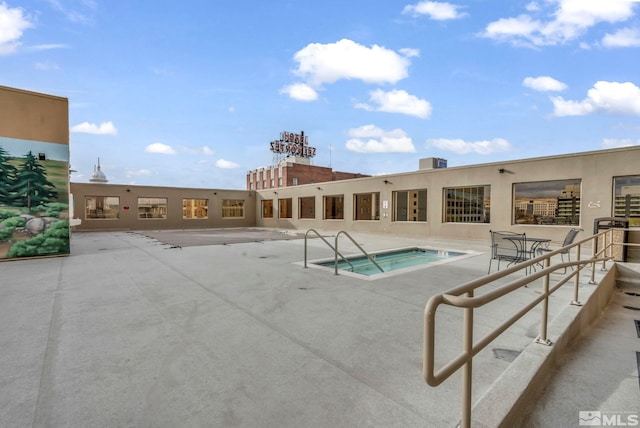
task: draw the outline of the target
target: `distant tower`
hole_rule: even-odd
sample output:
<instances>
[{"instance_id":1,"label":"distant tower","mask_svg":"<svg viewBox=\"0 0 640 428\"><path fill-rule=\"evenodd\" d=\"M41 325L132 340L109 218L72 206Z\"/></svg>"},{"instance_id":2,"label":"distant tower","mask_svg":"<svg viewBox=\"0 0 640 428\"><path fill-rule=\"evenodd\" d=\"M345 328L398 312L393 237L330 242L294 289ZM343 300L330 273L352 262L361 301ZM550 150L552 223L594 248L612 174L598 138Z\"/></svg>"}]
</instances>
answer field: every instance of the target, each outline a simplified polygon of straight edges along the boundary
<instances>
[{"instance_id":1,"label":"distant tower","mask_svg":"<svg viewBox=\"0 0 640 428\"><path fill-rule=\"evenodd\" d=\"M109 182L105 174L101 171L100 162L99 157L98 160L98 164L94 166L94 171L92 176L89 180L90 182L95 183L105 183Z\"/></svg>"}]
</instances>

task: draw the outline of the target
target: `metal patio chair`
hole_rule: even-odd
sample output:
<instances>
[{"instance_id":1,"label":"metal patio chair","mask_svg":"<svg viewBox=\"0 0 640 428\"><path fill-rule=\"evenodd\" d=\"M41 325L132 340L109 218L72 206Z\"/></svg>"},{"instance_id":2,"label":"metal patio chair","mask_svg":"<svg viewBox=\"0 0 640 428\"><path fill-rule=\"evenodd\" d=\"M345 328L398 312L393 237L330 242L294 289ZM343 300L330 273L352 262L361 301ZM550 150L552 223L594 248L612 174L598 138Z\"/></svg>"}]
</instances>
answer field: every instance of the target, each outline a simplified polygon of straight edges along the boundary
<instances>
[{"instance_id":1,"label":"metal patio chair","mask_svg":"<svg viewBox=\"0 0 640 428\"><path fill-rule=\"evenodd\" d=\"M561 259L563 263L565 262L564 258L565 254L567 257L567 261L570 262L571 260L570 255L571 257L570 249L566 247L572 244L577 236L584 229L578 228L571 228L565 237L563 242L561 248L563 248L560 254L561 255ZM550 248L538 248L537 250L538 254L542 254L543 252L554 251ZM566 266L563 272L566 273ZM570 268L573 270L573 267Z\"/></svg>"},{"instance_id":2,"label":"metal patio chair","mask_svg":"<svg viewBox=\"0 0 640 428\"><path fill-rule=\"evenodd\" d=\"M488 273L490 273L493 259L498 261L498 271L500 268L500 262L505 260L509 264L517 263L526 260L527 256L526 251L526 235L523 233L518 233L507 231L490 231L491 235L491 255Z\"/></svg>"}]
</instances>

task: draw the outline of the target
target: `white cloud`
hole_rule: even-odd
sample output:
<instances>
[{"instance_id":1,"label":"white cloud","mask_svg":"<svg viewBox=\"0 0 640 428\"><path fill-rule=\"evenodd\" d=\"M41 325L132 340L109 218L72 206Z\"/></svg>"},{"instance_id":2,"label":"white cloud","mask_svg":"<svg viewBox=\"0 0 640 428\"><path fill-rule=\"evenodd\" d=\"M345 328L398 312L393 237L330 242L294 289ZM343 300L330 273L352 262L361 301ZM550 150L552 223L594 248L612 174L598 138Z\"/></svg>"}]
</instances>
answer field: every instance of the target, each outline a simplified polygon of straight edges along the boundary
<instances>
[{"instance_id":1,"label":"white cloud","mask_svg":"<svg viewBox=\"0 0 640 428\"><path fill-rule=\"evenodd\" d=\"M461 13L457 10L462 6L455 5L447 2L422 1L414 5L407 5L403 10L402 14L410 14L414 16L425 15L434 20L448 20L461 18L467 14Z\"/></svg>"},{"instance_id":2,"label":"white cloud","mask_svg":"<svg viewBox=\"0 0 640 428\"><path fill-rule=\"evenodd\" d=\"M280 94L287 94L293 99L301 101L313 101L318 98L318 94L313 88L306 84L302 83L296 83L285 87L280 90Z\"/></svg>"},{"instance_id":3,"label":"white cloud","mask_svg":"<svg viewBox=\"0 0 640 428\"><path fill-rule=\"evenodd\" d=\"M60 68L56 63L50 62L39 62L35 64L35 68L38 70L45 71L52 71L59 70Z\"/></svg>"},{"instance_id":4,"label":"white cloud","mask_svg":"<svg viewBox=\"0 0 640 428\"><path fill-rule=\"evenodd\" d=\"M215 154L215 151L210 148L211 147L206 146L202 146L202 147L193 148L187 147L180 147L179 150L181 152L194 155L201 155L210 156Z\"/></svg>"},{"instance_id":5,"label":"white cloud","mask_svg":"<svg viewBox=\"0 0 640 428\"><path fill-rule=\"evenodd\" d=\"M13 54L21 44L20 40L25 30L34 26L24 14L22 8L9 8L5 2L1 2L0 5L0 56Z\"/></svg>"},{"instance_id":6,"label":"white cloud","mask_svg":"<svg viewBox=\"0 0 640 428\"><path fill-rule=\"evenodd\" d=\"M600 111L606 113L628 115L640 115L640 88L631 82L615 82L597 81L593 88L589 90L585 99L581 101L566 100L561 97L552 97L550 98L554 106L554 114L557 116L577 116L584 115Z\"/></svg>"},{"instance_id":7,"label":"white cloud","mask_svg":"<svg viewBox=\"0 0 640 428\"><path fill-rule=\"evenodd\" d=\"M239 168L240 165L234 162L223 159L220 159L215 162L215 166L222 169L232 169Z\"/></svg>"},{"instance_id":8,"label":"white cloud","mask_svg":"<svg viewBox=\"0 0 640 428\"><path fill-rule=\"evenodd\" d=\"M71 132L81 133L85 133L99 135L117 135L118 131L112 122L108 121L109 122L104 122L99 125L87 122L84 122L74 126L71 128Z\"/></svg>"},{"instance_id":9,"label":"white cloud","mask_svg":"<svg viewBox=\"0 0 640 428\"><path fill-rule=\"evenodd\" d=\"M523 85L537 91L562 91L568 88L566 84L548 76L540 76L538 77L528 77L523 80Z\"/></svg>"},{"instance_id":10,"label":"white cloud","mask_svg":"<svg viewBox=\"0 0 640 428\"><path fill-rule=\"evenodd\" d=\"M408 69L410 62L402 52L408 52L413 56L418 55L416 50L396 52L377 45L367 47L347 39L343 39L337 42L325 44L317 43L312 43L294 54L294 60L299 64L294 73L303 79L310 86L317 87L343 79L357 79L369 83L394 83L408 76Z\"/></svg>"},{"instance_id":11,"label":"white cloud","mask_svg":"<svg viewBox=\"0 0 640 428\"><path fill-rule=\"evenodd\" d=\"M148 153L154 153L171 155L176 154L176 152L171 146L161 143L152 143L145 148L144 151Z\"/></svg>"},{"instance_id":12,"label":"white cloud","mask_svg":"<svg viewBox=\"0 0 640 428\"><path fill-rule=\"evenodd\" d=\"M415 116L424 119L428 118L431 114L432 110L431 104L427 101L410 94L403 90L394 90L386 92L380 89L370 92L370 102L374 104L373 106L366 104L357 104L356 107L371 111L377 111L394 113L398 113Z\"/></svg>"},{"instance_id":13,"label":"white cloud","mask_svg":"<svg viewBox=\"0 0 640 428\"><path fill-rule=\"evenodd\" d=\"M143 176L148 176L153 175L151 171L147 169L126 169L124 173L126 178L129 178Z\"/></svg>"},{"instance_id":14,"label":"white cloud","mask_svg":"<svg viewBox=\"0 0 640 428\"><path fill-rule=\"evenodd\" d=\"M373 125L366 125L358 128L350 129L349 132L350 139L346 142L345 147L350 151L362 153L391 153L395 152L404 153L411 153L415 152L415 148L410 137L406 135L405 131L398 129L386 131Z\"/></svg>"},{"instance_id":15,"label":"white cloud","mask_svg":"<svg viewBox=\"0 0 640 428\"><path fill-rule=\"evenodd\" d=\"M34 51L54 50L55 49L68 49L69 47L68 45L62 44L41 44L39 45L34 45L29 47L28 49Z\"/></svg>"},{"instance_id":16,"label":"white cloud","mask_svg":"<svg viewBox=\"0 0 640 428\"><path fill-rule=\"evenodd\" d=\"M612 48L623 47L636 47L640 46L640 32L638 29L627 28L621 29L616 32L612 34L607 33L602 40L602 45L606 47Z\"/></svg>"},{"instance_id":17,"label":"white cloud","mask_svg":"<svg viewBox=\"0 0 640 428\"><path fill-rule=\"evenodd\" d=\"M634 15L633 7L637 0L548 0L542 3L529 3L526 8L529 14L522 14L514 18L502 18L487 25L484 32L480 36L500 41L508 41L515 45L538 46L562 44L580 37L589 29L595 25L602 22L613 23L623 22Z\"/></svg>"},{"instance_id":18,"label":"white cloud","mask_svg":"<svg viewBox=\"0 0 640 428\"><path fill-rule=\"evenodd\" d=\"M602 146L606 149L611 148L626 147L631 146L640 145L640 140L624 139L604 139Z\"/></svg>"},{"instance_id":19,"label":"white cloud","mask_svg":"<svg viewBox=\"0 0 640 428\"><path fill-rule=\"evenodd\" d=\"M460 154L474 153L479 154L490 154L496 152L503 152L511 150L511 145L507 140L500 138L496 138L491 140L485 140L469 142L459 139L431 139L427 140L427 147L435 147L439 149L445 150Z\"/></svg>"}]
</instances>

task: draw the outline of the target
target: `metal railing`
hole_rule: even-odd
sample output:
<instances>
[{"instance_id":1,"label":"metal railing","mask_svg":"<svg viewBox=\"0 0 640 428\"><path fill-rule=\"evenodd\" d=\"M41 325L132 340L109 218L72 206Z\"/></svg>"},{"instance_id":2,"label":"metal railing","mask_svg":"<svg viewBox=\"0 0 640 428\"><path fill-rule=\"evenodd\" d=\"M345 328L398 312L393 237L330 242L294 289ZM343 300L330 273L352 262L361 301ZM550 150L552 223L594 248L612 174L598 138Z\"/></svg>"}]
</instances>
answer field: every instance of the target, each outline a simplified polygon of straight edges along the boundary
<instances>
[{"instance_id":1,"label":"metal railing","mask_svg":"<svg viewBox=\"0 0 640 428\"><path fill-rule=\"evenodd\" d=\"M334 252L335 275L338 275L339 258L345 262L350 266L352 271L354 270L353 264L338 251L338 239L341 234L343 234L350 239L354 245L382 272L384 272L383 268L376 262L374 258L365 251L346 231L340 231L335 235L334 246L333 246L318 232L314 229L308 229L305 234L304 251L304 267L307 268L307 242L309 233L313 232L317 236L323 240Z\"/></svg>"},{"instance_id":2,"label":"metal railing","mask_svg":"<svg viewBox=\"0 0 640 428\"><path fill-rule=\"evenodd\" d=\"M549 296L573 278L573 299L570 304L580 305L579 294L580 271L588 265L592 265L590 283L595 284L596 263L602 262L602 270L606 270L606 263L613 258L611 249L613 245L625 245L620 243L613 243L613 231L618 229L609 229L565 247L545 253L528 261L466 283L430 298L426 305L424 315L424 348L423 373L425 381L431 386L437 386L461 368L462 372L461 428L471 427L472 391L472 361L474 356L531 310L541 304L541 315L539 336L535 339L537 344L552 345L547 336ZM494 329L474 343L474 310L499 299L541 278L543 292ZM462 352L435 372L435 347L436 313L440 305L447 305L463 309ZM475 291L511 274L521 271L527 272L531 267L534 271L525 276L489 290L478 297L474 296ZM551 258L568 250L575 250L575 260L551 265ZM565 269L569 267L573 268L551 287L549 275L559 269ZM591 258L581 259L581 250L587 244L591 244ZM598 249L598 240L602 236L602 248ZM542 270L534 270L540 266Z\"/></svg>"}]
</instances>

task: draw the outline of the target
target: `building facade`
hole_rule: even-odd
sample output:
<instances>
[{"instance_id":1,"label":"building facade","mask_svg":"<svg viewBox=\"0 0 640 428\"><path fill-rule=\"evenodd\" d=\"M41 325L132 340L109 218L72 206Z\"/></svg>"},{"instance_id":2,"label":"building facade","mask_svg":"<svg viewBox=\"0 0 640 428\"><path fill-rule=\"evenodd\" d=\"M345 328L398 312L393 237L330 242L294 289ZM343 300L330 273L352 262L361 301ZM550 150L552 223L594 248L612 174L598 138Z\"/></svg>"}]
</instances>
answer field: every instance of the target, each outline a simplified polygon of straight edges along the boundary
<instances>
[{"instance_id":1,"label":"building facade","mask_svg":"<svg viewBox=\"0 0 640 428\"><path fill-rule=\"evenodd\" d=\"M75 230L118 230L223 227L271 227L280 228L357 231L374 233L460 239L489 240L491 230L509 230L561 242L571 227L583 228L585 237L592 233L596 220L611 217L627 217L633 230L628 235L630 242L640 243L640 146L457 167L426 169L405 173L255 190L189 189L85 183L70 183L75 202L73 214L83 222Z\"/></svg>"},{"instance_id":2,"label":"building facade","mask_svg":"<svg viewBox=\"0 0 640 428\"><path fill-rule=\"evenodd\" d=\"M366 177L370 176L363 174L333 171L332 168L311 165L308 159L297 157L289 157L279 161L276 165L256 169L248 172L246 178L246 190L264 190L301 185Z\"/></svg>"},{"instance_id":3,"label":"building facade","mask_svg":"<svg viewBox=\"0 0 640 428\"><path fill-rule=\"evenodd\" d=\"M68 99L60 97L0 86L0 260L18 258L65 255L69 253L69 140Z\"/></svg>"}]
</instances>

